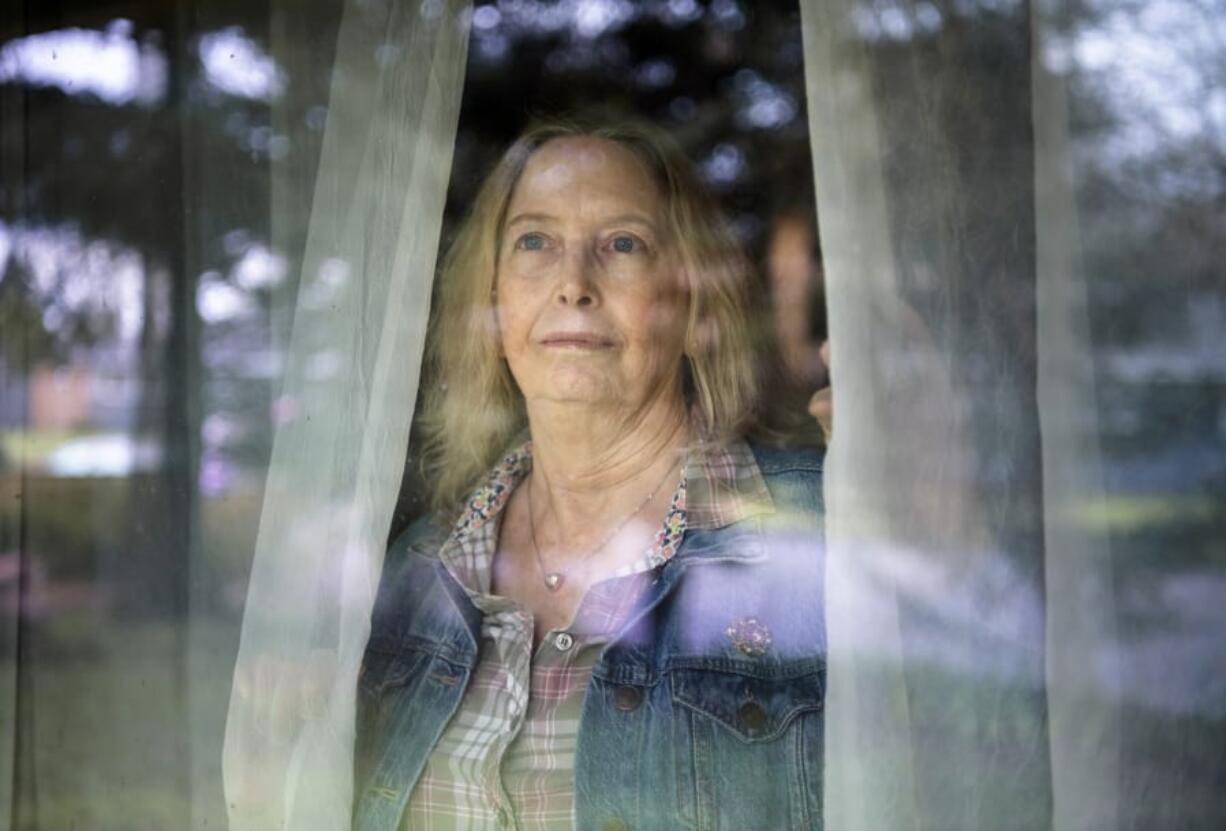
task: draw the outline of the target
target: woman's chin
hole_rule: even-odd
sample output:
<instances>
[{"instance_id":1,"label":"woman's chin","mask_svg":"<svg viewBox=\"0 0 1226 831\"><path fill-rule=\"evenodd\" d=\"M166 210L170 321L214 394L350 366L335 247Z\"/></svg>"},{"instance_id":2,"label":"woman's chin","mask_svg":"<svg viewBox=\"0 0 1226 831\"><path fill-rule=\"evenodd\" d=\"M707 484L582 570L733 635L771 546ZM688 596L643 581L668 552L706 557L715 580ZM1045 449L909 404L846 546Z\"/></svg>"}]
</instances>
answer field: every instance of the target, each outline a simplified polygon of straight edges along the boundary
<instances>
[{"instance_id":1,"label":"woman's chin","mask_svg":"<svg viewBox=\"0 0 1226 831\"><path fill-rule=\"evenodd\" d=\"M589 406L616 403L622 398L618 393L621 385L605 373L594 371L588 367L560 367L550 374L540 397L555 402Z\"/></svg>"},{"instance_id":2,"label":"woman's chin","mask_svg":"<svg viewBox=\"0 0 1226 831\"><path fill-rule=\"evenodd\" d=\"M603 410L623 410L630 402L628 396L621 394L617 389L599 385L576 384L560 385L544 390L528 399L529 407L534 402L545 404L551 407L569 407L574 409L577 415L582 411Z\"/></svg>"},{"instance_id":3,"label":"woman's chin","mask_svg":"<svg viewBox=\"0 0 1226 831\"><path fill-rule=\"evenodd\" d=\"M566 404L582 407L616 406L620 402L620 398L612 393L608 388L592 385L575 384L556 387L538 398L554 404Z\"/></svg>"}]
</instances>

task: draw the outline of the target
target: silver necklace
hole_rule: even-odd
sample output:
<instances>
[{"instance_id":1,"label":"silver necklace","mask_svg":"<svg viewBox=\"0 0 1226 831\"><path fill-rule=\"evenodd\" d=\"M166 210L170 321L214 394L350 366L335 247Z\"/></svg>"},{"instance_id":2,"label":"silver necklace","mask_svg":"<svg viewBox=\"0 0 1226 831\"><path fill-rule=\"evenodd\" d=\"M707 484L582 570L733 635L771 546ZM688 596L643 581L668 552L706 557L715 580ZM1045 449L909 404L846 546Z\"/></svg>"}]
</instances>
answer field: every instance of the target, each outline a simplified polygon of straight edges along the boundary
<instances>
[{"instance_id":1,"label":"silver necklace","mask_svg":"<svg viewBox=\"0 0 1226 831\"><path fill-rule=\"evenodd\" d=\"M536 537L531 485L527 483L530 535L537 564L545 587L552 592L558 591L565 581L565 574L561 571L548 571L545 567ZM664 476L636 508L617 523L600 541L597 545L578 559L585 562L604 549L621 530L651 502L674 470L671 466Z\"/></svg>"}]
</instances>

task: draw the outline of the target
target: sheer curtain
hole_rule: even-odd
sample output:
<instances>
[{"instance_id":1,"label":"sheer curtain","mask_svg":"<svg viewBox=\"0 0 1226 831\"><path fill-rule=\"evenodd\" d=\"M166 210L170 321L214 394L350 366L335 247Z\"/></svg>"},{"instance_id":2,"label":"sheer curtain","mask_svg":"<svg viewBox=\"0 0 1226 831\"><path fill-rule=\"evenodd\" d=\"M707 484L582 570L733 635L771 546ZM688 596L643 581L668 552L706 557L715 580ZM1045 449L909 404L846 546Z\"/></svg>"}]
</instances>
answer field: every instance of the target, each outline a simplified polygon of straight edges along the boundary
<instances>
[{"instance_id":1,"label":"sheer curtain","mask_svg":"<svg viewBox=\"0 0 1226 831\"><path fill-rule=\"evenodd\" d=\"M468 4L464 2L346 2L331 77L327 122L311 204L302 275L292 317L288 362L275 408L279 418L250 582L226 732L223 774L232 829L349 827L355 686L412 419L448 174L450 170L468 40ZM287 209L281 228L273 216L273 240L293 238L292 180L282 177L273 202Z\"/></svg>"},{"instance_id":2,"label":"sheer curtain","mask_svg":"<svg viewBox=\"0 0 1226 831\"><path fill-rule=\"evenodd\" d=\"M1222 27L1204 4L1174 2L1145 23L1147 4L1122 10L1098 4L808 1L802 4L810 127L831 331L836 433L827 467L829 678L825 772L827 828L896 829L1220 827L1223 658L1196 643L1222 635L1210 596L1221 585L1220 526L1186 506L1220 515L1222 433L1214 369L1185 359L1196 339L1135 309L1167 303L1176 319L1197 304L1221 311L1221 280L1199 266L1196 246L1171 246L1160 264L1118 256L1116 247L1161 245L1172 228L1206 220L1185 238L1212 250L1223 238L1210 199L1196 196L1201 155L1220 160L1226 134L1212 119L1179 156L1175 132L1145 131L1163 112L1193 121L1199 98L1179 99L1182 86L1211 83L1205 63L1165 76L1192 43L1208 50ZM1181 368L1192 409L1208 410L1205 420L1156 418L1147 367L1168 359ZM1128 192L1149 168L1167 189ZM1171 430L1196 437L1196 463L1172 439Z\"/></svg>"},{"instance_id":3,"label":"sheer curtain","mask_svg":"<svg viewBox=\"0 0 1226 831\"><path fill-rule=\"evenodd\" d=\"M1033 326L1033 313L1019 296L1034 290L1029 139L983 123L1006 116L1024 124L1026 78L965 78L956 59L866 38L857 23L858 3L809 3L803 7L809 115L831 337L836 435L827 459L828 622L830 651L825 778L827 825L838 829L1042 827L1048 801L1042 680L1041 553L1023 506L1036 504L1034 407L1026 392L1034 380L1025 339L1000 337L1004 331L1024 332ZM983 460L1004 457L1012 467L994 500L981 491ZM1001 184L1005 204L995 212L973 210L991 183L975 176L978 169ZM975 83L999 83L1018 113L1000 113ZM973 139L972 162L958 159ZM1004 536L1014 550L997 548Z\"/></svg>"}]
</instances>

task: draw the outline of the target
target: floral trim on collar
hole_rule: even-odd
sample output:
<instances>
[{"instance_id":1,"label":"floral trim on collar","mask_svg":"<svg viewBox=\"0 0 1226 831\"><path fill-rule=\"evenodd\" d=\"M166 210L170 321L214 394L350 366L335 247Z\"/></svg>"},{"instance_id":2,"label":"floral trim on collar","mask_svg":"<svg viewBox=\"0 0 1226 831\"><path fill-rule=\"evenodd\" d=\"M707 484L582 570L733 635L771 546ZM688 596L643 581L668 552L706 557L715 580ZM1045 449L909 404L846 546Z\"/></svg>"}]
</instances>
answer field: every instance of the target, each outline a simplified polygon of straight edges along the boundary
<instances>
[{"instance_id":1,"label":"floral trim on collar","mask_svg":"<svg viewBox=\"0 0 1226 831\"><path fill-rule=\"evenodd\" d=\"M453 536L460 537L479 528L499 514L506 504L515 488L532 469L532 441L526 441L506 454L490 473L485 483L472 492L460 517L453 527Z\"/></svg>"},{"instance_id":2,"label":"floral trim on collar","mask_svg":"<svg viewBox=\"0 0 1226 831\"><path fill-rule=\"evenodd\" d=\"M647 549L639 560L613 572L609 577L616 577L654 569L664 564L675 555L680 545L687 526L686 499L687 483L683 465L683 471L660 529L656 533L652 546Z\"/></svg>"}]
</instances>

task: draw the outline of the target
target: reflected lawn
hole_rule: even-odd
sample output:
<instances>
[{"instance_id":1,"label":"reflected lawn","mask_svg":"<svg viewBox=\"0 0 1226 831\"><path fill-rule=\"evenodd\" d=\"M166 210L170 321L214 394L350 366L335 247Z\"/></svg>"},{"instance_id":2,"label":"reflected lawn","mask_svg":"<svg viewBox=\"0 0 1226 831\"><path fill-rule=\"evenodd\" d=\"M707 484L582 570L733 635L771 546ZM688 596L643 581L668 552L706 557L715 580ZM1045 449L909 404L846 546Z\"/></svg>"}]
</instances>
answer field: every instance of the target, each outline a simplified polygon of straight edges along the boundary
<instances>
[{"instance_id":1,"label":"reflected lawn","mask_svg":"<svg viewBox=\"0 0 1226 831\"><path fill-rule=\"evenodd\" d=\"M82 639L81 621L43 622L31 630L35 655L40 644L60 644L26 665L22 688L23 746L34 751L23 760L19 782L17 829L94 829L103 830L225 828L220 761L230 674L239 631L235 623L201 619L188 625L162 622L123 624L99 620L88 635L89 648L71 655L62 645Z\"/></svg>"}]
</instances>

